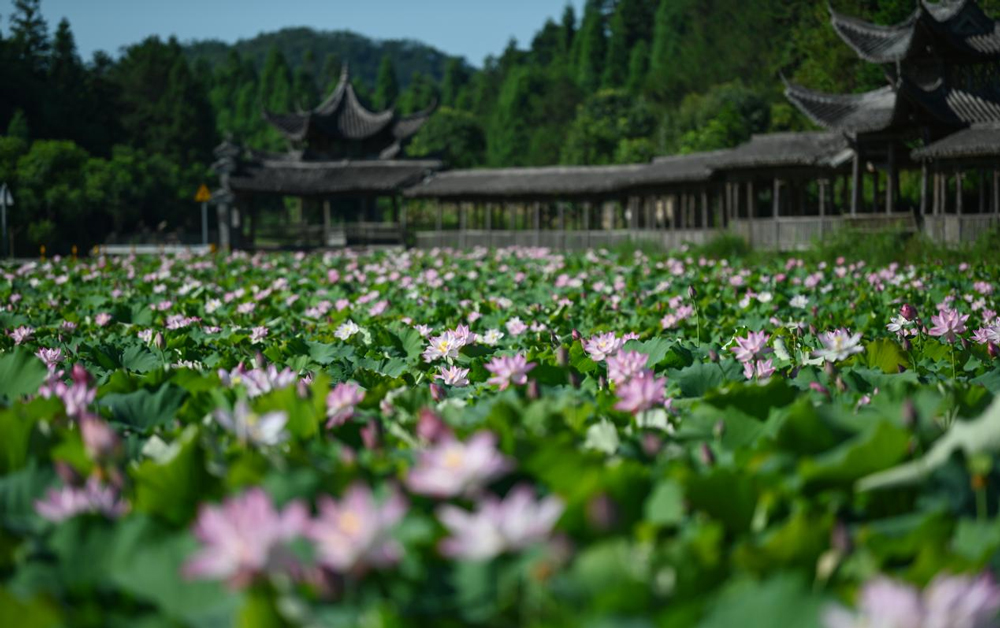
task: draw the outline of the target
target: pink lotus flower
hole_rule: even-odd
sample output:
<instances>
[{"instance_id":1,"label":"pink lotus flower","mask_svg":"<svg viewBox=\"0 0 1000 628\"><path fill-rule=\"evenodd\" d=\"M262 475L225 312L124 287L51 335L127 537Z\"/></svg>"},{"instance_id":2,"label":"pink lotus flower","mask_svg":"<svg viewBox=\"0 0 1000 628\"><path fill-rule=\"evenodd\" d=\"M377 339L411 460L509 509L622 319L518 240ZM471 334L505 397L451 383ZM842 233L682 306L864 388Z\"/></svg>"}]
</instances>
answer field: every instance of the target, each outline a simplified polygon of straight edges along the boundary
<instances>
[{"instance_id":1,"label":"pink lotus flower","mask_svg":"<svg viewBox=\"0 0 1000 628\"><path fill-rule=\"evenodd\" d=\"M292 502L282 511L278 511L267 494L261 488L252 488L242 495L228 498L221 506L202 504L192 531L203 547L184 565L184 574L190 578L213 579L226 579L232 587L246 586L257 576L270 571L289 567L294 561L287 547L289 542L303 535L308 521L308 510L301 502Z\"/></svg>"},{"instance_id":2,"label":"pink lotus flower","mask_svg":"<svg viewBox=\"0 0 1000 628\"><path fill-rule=\"evenodd\" d=\"M440 373L435 376L435 379L441 379L446 385L460 387L464 387L469 385L468 375L469 369L462 368L455 366L452 366L442 369Z\"/></svg>"},{"instance_id":3,"label":"pink lotus flower","mask_svg":"<svg viewBox=\"0 0 1000 628\"><path fill-rule=\"evenodd\" d=\"M620 350L615 356L608 356L606 360L608 373L608 378L612 383L619 384L623 383L631 378L635 375L643 371L648 361L648 355L635 351L628 351Z\"/></svg>"},{"instance_id":4,"label":"pink lotus flower","mask_svg":"<svg viewBox=\"0 0 1000 628\"><path fill-rule=\"evenodd\" d=\"M53 522L60 522L81 514L99 514L114 520L129 511L128 504L120 499L118 492L113 488L102 484L96 477L91 477L82 488L67 486L57 489L50 489L44 499L35 501L35 510L39 516Z\"/></svg>"},{"instance_id":5,"label":"pink lotus flower","mask_svg":"<svg viewBox=\"0 0 1000 628\"><path fill-rule=\"evenodd\" d=\"M945 307L940 309L939 313L930 318L934 326L927 331L930 336L943 338L947 342L954 343L958 335L966 332L966 325L969 315L962 315L956 310Z\"/></svg>"},{"instance_id":6,"label":"pink lotus flower","mask_svg":"<svg viewBox=\"0 0 1000 628\"><path fill-rule=\"evenodd\" d=\"M485 369L494 374L486 383L497 385L502 392L512 384L517 385L524 385L527 381L527 373L536 367L536 363L528 363L522 354L517 354L513 356L501 356L493 358L490 362L485 365Z\"/></svg>"},{"instance_id":7,"label":"pink lotus flower","mask_svg":"<svg viewBox=\"0 0 1000 628\"><path fill-rule=\"evenodd\" d=\"M767 345L770 336L765 332L762 331L758 332L749 332L746 338L735 337L736 347L729 347L738 361L745 363L759 359L772 351Z\"/></svg>"},{"instance_id":8,"label":"pink lotus flower","mask_svg":"<svg viewBox=\"0 0 1000 628\"><path fill-rule=\"evenodd\" d=\"M634 414L640 413L663 404L665 400L665 394L666 378L656 378L652 370L646 370L641 372L616 388L616 394L619 400L615 405L615 409Z\"/></svg>"},{"instance_id":9,"label":"pink lotus flower","mask_svg":"<svg viewBox=\"0 0 1000 628\"><path fill-rule=\"evenodd\" d=\"M988 628L997 625L997 615L1000 610L1000 590L988 573L978 577L939 575L922 592L913 586L884 577L879 577L865 584L859 595L858 608L853 611L839 605L830 606L823 612L822 621L826 628Z\"/></svg>"},{"instance_id":10,"label":"pink lotus flower","mask_svg":"<svg viewBox=\"0 0 1000 628\"><path fill-rule=\"evenodd\" d=\"M239 399L236 403L232 412L220 408L214 411L213 416L218 423L234 434L241 443L263 446L275 446L285 441L288 437L285 427L288 421L288 414L283 411L274 411L259 415L253 412L245 400Z\"/></svg>"},{"instance_id":11,"label":"pink lotus flower","mask_svg":"<svg viewBox=\"0 0 1000 628\"><path fill-rule=\"evenodd\" d=\"M844 328L819 334L819 339L823 347L814 351L814 355L829 362L835 362L843 360L853 355L865 351L860 343L861 339L861 333L852 334Z\"/></svg>"},{"instance_id":12,"label":"pink lotus flower","mask_svg":"<svg viewBox=\"0 0 1000 628\"><path fill-rule=\"evenodd\" d=\"M104 312L102 312L95 315L94 321L97 326L102 327L106 326L108 324L113 320L111 314Z\"/></svg>"},{"instance_id":13,"label":"pink lotus flower","mask_svg":"<svg viewBox=\"0 0 1000 628\"><path fill-rule=\"evenodd\" d=\"M35 330L33 328L26 326L21 326L8 332L9 337L13 340L15 345L20 345L26 342L32 338Z\"/></svg>"},{"instance_id":14,"label":"pink lotus flower","mask_svg":"<svg viewBox=\"0 0 1000 628\"><path fill-rule=\"evenodd\" d=\"M437 512L439 520L450 531L450 536L441 542L440 549L445 556L466 560L488 560L508 551L519 551L531 545L545 541L563 512L564 506L559 498L551 496L536 501L533 488L521 485L512 489L503 502L492 496L481 501L473 513L451 505L441 506Z\"/></svg>"},{"instance_id":15,"label":"pink lotus flower","mask_svg":"<svg viewBox=\"0 0 1000 628\"><path fill-rule=\"evenodd\" d=\"M61 348L41 348L36 352L36 356L43 362L50 371L54 370L63 359L62 351Z\"/></svg>"},{"instance_id":16,"label":"pink lotus flower","mask_svg":"<svg viewBox=\"0 0 1000 628\"><path fill-rule=\"evenodd\" d=\"M258 344L263 342L267 337L269 333L269 329L264 326L259 326L252 328L251 333L249 337L251 344Z\"/></svg>"},{"instance_id":17,"label":"pink lotus flower","mask_svg":"<svg viewBox=\"0 0 1000 628\"><path fill-rule=\"evenodd\" d=\"M362 571L369 567L386 567L396 563L402 557L402 547L390 535L392 529L405 515L407 507L405 499L397 492L393 491L383 503L377 503L370 489L359 482L350 487L342 499L338 502L328 497L321 497L318 501L319 516L308 525L307 534L316 544L318 560L322 565L341 573Z\"/></svg>"},{"instance_id":18,"label":"pink lotus flower","mask_svg":"<svg viewBox=\"0 0 1000 628\"><path fill-rule=\"evenodd\" d=\"M450 331L447 331L442 334L431 339L427 348L422 355L425 362L431 362L438 359L453 359L458 357L458 352L465 344L463 338Z\"/></svg>"},{"instance_id":19,"label":"pink lotus flower","mask_svg":"<svg viewBox=\"0 0 1000 628\"><path fill-rule=\"evenodd\" d=\"M121 441L117 434L103 419L98 416L84 413L79 419L78 423L83 443L86 451L93 460L100 461L111 459L117 455L121 448Z\"/></svg>"},{"instance_id":20,"label":"pink lotus flower","mask_svg":"<svg viewBox=\"0 0 1000 628\"><path fill-rule=\"evenodd\" d=\"M583 348L596 363L605 360L608 356L616 353L620 350L624 343L624 339L620 339L612 332L600 334L590 338L584 343Z\"/></svg>"},{"instance_id":21,"label":"pink lotus flower","mask_svg":"<svg viewBox=\"0 0 1000 628\"><path fill-rule=\"evenodd\" d=\"M471 494L477 491L484 485L513 468L513 464L496 449L496 438L491 432L480 432L473 435L464 443L450 436L420 453L417 465L408 473L407 486L414 493L442 498Z\"/></svg>"},{"instance_id":22,"label":"pink lotus flower","mask_svg":"<svg viewBox=\"0 0 1000 628\"><path fill-rule=\"evenodd\" d=\"M748 380L753 379L755 375L759 381L767 380L775 371L772 362L772 358L765 361L758 359L756 363L748 361L744 363L744 375Z\"/></svg>"},{"instance_id":23,"label":"pink lotus flower","mask_svg":"<svg viewBox=\"0 0 1000 628\"><path fill-rule=\"evenodd\" d=\"M352 382L344 382L336 385L326 398L327 412L328 421L326 425L327 429L343 424L354 415L355 407L362 402L366 393L356 384Z\"/></svg>"},{"instance_id":24,"label":"pink lotus flower","mask_svg":"<svg viewBox=\"0 0 1000 628\"><path fill-rule=\"evenodd\" d=\"M250 398L258 397L274 390L279 390L297 383L299 379L295 372L286 367L280 371L272 364L265 367L247 370L241 362L236 368L228 372L223 369L218 370L218 375L223 386L230 388L240 385L244 386Z\"/></svg>"}]
</instances>

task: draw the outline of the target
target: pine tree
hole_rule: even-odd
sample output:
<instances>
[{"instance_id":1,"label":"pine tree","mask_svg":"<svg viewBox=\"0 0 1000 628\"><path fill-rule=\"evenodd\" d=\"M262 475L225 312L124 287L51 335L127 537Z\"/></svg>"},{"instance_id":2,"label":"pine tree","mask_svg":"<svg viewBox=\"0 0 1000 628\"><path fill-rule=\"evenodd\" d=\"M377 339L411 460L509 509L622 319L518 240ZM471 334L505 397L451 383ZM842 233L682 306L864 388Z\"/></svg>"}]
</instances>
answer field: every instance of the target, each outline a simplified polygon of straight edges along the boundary
<instances>
[{"instance_id":1,"label":"pine tree","mask_svg":"<svg viewBox=\"0 0 1000 628\"><path fill-rule=\"evenodd\" d=\"M648 72L649 54L649 44L644 40L640 40L632 50L629 65L628 81L626 87L629 92L636 95L642 92L644 88Z\"/></svg>"},{"instance_id":2,"label":"pine tree","mask_svg":"<svg viewBox=\"0 0 1000 628\"><path fill-rule=\"evenodd\" d=\"M460 58L454 57L449 59L445 69L441 90L441 101L443 106L451 107L455 107L458 101L461 90L469 82L469 76L463 61Z\"/></svg>"},{"instance_id":3,"label":"pine tree","mask_svg":"<svg viewBox=\"0 0 1000 628\"><path fill-rule=\"evenodd\" d=\"M378 110L387 109L395 104L399 96L399 87L395 67L390 55L384 54L381 60L376 80L376 90L375 90L373 107Z\"/></svg>"},{"instance_id":4,"label":"pine tree","mask_svg":"<svg viewBox=\"0 0 1000 628\"><path fill-rule=\"evenodd\" d=\"M289 112L293 110L294 104L292 100L292 80L290 70L284 55L273 45L267 55L261 76L260 87L260 101L266 110L274 112Z\"/></svg>"},{"instance_id":5,"label":"pine tree","mask_svg":"<svg viewBox=\"0 0 1000 628\"><path fill-rule=\"evenodd\" d=\"M49 43L47 25L41 14L40 0L14 0L14 11L11 17L11 44L17 57L21 60L32 73L40 75L44 72Z\"/></svg>"},{"instance_id":6,"label":"pine tree","mask_svg":"<svg viewBox=\"0 0 1000 628\"><path fill-rule=\"evenodd\" d=\"M585 7L583 21L575 42L575 67L578 84L586 91L594 91L599 87L603 73L602 69L605 61L606 47L604 17L601 0L588 0Z\"/></svg>"},{"instance_id":7,"label":"pine tree","mask_svg":"<svg viewBox=\"0 0 1000 628\"><path fill-rule=\"evenodd\" d=\"M568 55L572 49L573 44L576 32L576 15L575 10L572 4L566 4L561 21L561 40L563 53Z\"/></svg>"},{"instance_id":8,"label":"pine tree","mask_svg":"<svg viewBox=\"0 0 1000 628\"><path fill-rule=\"evenodd\" d=\"M311 109L317 101L316 82L311 69L316 61L312 50L307 50L303 58L303 62L297 67L294 73L292 89L294 106L299 109L306 110Z\"/></svg>"},{"instance_id":9,"label":"pine tree","mask_svg":"<svg viewBox=\"0 0 1000 628\"><path fill-rule=\"evenodd\" d=\"M613 88L622 86L626 80L629 63L629 51L627 39L628 35L622 9L628 0L624 0L620 5L611 20L610 35L607 51L607 57L603 69L602 86L606 88Z\"/></svg>"}]
</instances>

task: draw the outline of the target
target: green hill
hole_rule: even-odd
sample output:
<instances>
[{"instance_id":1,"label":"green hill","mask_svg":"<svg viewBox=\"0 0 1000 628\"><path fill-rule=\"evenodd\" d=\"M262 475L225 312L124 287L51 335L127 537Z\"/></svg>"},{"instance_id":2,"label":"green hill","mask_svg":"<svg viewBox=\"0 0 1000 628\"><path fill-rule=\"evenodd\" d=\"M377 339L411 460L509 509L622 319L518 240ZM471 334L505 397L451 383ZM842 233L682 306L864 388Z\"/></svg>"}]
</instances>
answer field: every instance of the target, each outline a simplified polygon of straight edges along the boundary
<instances>
[{"instance_id":1,"label":"green hill","mask_svg":"<svg viewBox=\"0 0 1000 628\"><path fill-rule=\"evenodd\" d=\"M245 59L252 61L258 71L263 71L268 53L273 49L280 51L292 68L304 68L315 76L321 76L325 65L338 66L343 60L350 64L353 75L368 85L374 85L381 60L387 54L395 65L401 87L408 87L414 74L418 72L438 82L442 80L447 63L452 57L434 47L412 40L377 40L347 30L323 31L305 27L296 27L262 34L230 44L216 40L195 41L184 45L185 54L191 62L202 58L214 69L224 64L231 51L236 51ZM310 68L309 55L310 51L312 56Z\"/></svg>"}]
</instances>

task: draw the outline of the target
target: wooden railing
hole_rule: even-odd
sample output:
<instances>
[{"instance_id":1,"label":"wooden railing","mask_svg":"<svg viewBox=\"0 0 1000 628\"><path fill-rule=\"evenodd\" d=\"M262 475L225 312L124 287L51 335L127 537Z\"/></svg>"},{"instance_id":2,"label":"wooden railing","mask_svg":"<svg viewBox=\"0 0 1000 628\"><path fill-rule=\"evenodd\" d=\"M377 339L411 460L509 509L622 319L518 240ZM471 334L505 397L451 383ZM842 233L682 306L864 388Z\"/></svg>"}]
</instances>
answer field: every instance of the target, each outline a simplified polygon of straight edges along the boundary
<instances>
[{"instance_id":1,"label":"wooden railing","mask_svg":"<svg viewBox=\"0 0 1000 628\"><path fill-rule=\"evenodd\" d=\"M558 250L582 250L594 248L610 248L628 242L655 244L667 249L676 249L685 244L703 244L721 232L715 229L686 229L677 231L663 230L567 230L561 231L535 230L465 230L415 231L415 245L419 248L467 248L478 247L499 248L512 246L531 247L542 247Z\"/></svg>"},{"instance_id":2,"label":"wooden railing","mask_svg":"<svg viewBox=\"0 0 1000 628\"><path fill-rule=\"evenodd\" d=\"M926 236L934 241L947 246L954 246L973 243L985 234L993 230L1000 229L1000 214L963 214L961 215L930 215L924 216L923 230Z\"/></svg>"}]
</instances>

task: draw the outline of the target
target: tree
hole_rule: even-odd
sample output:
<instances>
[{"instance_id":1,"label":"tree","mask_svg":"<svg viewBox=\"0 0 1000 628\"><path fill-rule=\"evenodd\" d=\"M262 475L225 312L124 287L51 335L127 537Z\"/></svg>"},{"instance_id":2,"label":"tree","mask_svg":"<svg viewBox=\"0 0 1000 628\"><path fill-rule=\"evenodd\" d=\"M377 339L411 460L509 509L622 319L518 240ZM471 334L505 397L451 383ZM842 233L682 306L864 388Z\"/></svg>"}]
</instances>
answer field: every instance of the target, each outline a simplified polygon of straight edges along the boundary
<instances>
[{"instance_id":1,"label":"tree","mask_svg":"<svg viewBox=\"0 0 1000 628\"><path fill-rule=\"evenodd\" d=\"M463 61L459 57L454 57L449 60L445 70L441 88L441 104L448 107L456 107L463 89L469 83L469 73Z\"/></svg>"},{"instance_id":2,"label":"tree","mask_svg":"<svg viewBox=\"0 0 1000 628\"><path fill-rule=\"evenodd\" d=\"M584 15L581 27L575 41L575 66L578 84L586 91L594 91L600 85L606 53L606 49L604 16L600 0L588 0L584 11Z\"/></svg>"},{"instance_id":3,"label":"tree","mask_svg":"<svg viewBox=\"0 0 1000 628\"><path fill-rule=\"evenodd\" d=\"M294 106L292 99L292 81L291 72L284 56L275 45L269 49L261 75L260 86L260 101L265 109L272 112L291 112Z\"/></svg>"},{"instance_id":4,"label":"tree","mask_svg":"<svg viewBox=\"0 0 1000 628\"><path fill-rule=\"evenodd\" d=\"M395 104L399 96L399 87L394 64L391 57L386 53L382 58L379 67L376 83L373 106L378 110L386 109Z\"/></svg>"},{"instance_id":5,"label":"tree","mask_svg":"<svg viewBox=\"0 0 1000 628\"><path fill-rule=\"evenodd\" d=\"M59 22L52 44L52 50L48 70L48 82L51 92L50 98L43 99L48 135L59 138L79 141L95 134L90 130L95 121L79 115L81 109L90 109L87 99L88 94L85 87L86 77L84 68L78 55L74 38L68 21L64 19Z\"/></svg>"},{"instance_id":6,"label":"tree","mask_svg":"<svg viewBox=\"0 0 1000 628\"><path fill-rule=\"evenodd\" d=\"M423 110L431 106L438 98L437 89L431 78L420 72L415 72L411 78L410 85L399 99L398 108L401 113L408 114Z\"/></svg>"},{"instance_id":7,"label":"tree","mask_svg":"<svg viewBox=\"0 0 1000 628\"><path fill-rule=\"evenodd\" d=\"M626 87L629 92L637 95L642 92L647 78L649 57L649 44L644 40L640 40L632 50L629 64L628 79Z\"/></svg>"},{"instance_id":8,"label":"tree","mask_svg":"<svg viewBox=\"0 0 1000 628\"><path fill-rule=\"evenodd\" d=\"M628 141L644 139L648 142L654 131L656 120L650 107L644 100L634 98L623 90L601 90L587 99L580 107L577 116L568 132L562 156L563 162L584 165L595 165L613 163L620 158L630 158L637 152L635 144Z\"/></svg>"},{"instance_id":9,"label":"tree","mask_svg":"<svg viewBox=\"0 0 1000 628\"><path fill-rule=\"evenodd\" d=\"M568 56L572 49L576 31L577 21L575 9L572 4L566 3L560 24L561 32L561 42L563 54Z\"/></svg>"},{"instance_id":10,"label":"tree","mask_svg":"<svg viewBox=\"0 0 1000 628\"><path fill-rule=\"evenodd\" d=\"M469 168L479 166L484 162L486 146L485 133L473 114L448 107L440 107L415 136L407 148L407 154L416 157L433 157L442 159L450 168Z\"/></svg>"},{"instance_id":11,"label":"tree","mask_svg":"<svg viewBox=\"0 0 1000 628\"><path fill-rule=\"evenodd\" d=\"M602 83L605 88L611 88L623 86L628 76L629 60L628 33L626 29L622 8L626 6L628 0L622 0L611 21L610 34L607 50L607 57L604 65Z\"/></svg>"},{"instance_id":12,"label":"tree","mask_svg":"<svg viewBox=\"0 0 1000 628\"><path fill-rule=\"evenodd\" d=\"M49 41L47 25L41 13L40 0L14 0L14 11L11 16L11 44L18 58L34 75L42 75L45 69L49 47Z\"/></svg>"}]
</instances>

